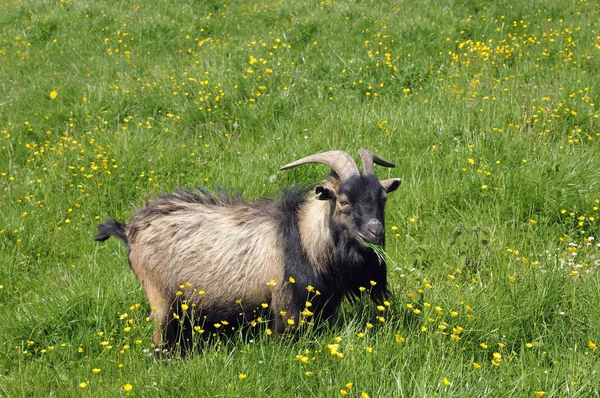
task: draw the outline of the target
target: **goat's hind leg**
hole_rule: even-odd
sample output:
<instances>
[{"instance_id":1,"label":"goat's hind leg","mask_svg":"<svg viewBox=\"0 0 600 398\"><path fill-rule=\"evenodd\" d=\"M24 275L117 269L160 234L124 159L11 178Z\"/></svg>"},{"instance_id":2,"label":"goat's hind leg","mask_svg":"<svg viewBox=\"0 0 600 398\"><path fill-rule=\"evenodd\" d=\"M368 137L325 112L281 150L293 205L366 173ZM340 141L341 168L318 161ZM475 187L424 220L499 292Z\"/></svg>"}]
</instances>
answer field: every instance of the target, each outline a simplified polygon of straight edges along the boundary
<instances>
[{"instance_id":1,"label":"goat's hind leg","mask_svg":"<svg viewBox=\"0 0 600 398\"><path fill-rule=\"evenodd\" d=\"M169 330L174 328L169 324L169 311L171 306L170 299L169 301L151 281L144 281L143 286L146 292L147 298L151 308L151 317L154 323L154 330L152 340L154 347L155 353L160 354L164 348L170 349L173 337ZM176 322L170 322L174 324Z\"/></svg>"}]
</instances>

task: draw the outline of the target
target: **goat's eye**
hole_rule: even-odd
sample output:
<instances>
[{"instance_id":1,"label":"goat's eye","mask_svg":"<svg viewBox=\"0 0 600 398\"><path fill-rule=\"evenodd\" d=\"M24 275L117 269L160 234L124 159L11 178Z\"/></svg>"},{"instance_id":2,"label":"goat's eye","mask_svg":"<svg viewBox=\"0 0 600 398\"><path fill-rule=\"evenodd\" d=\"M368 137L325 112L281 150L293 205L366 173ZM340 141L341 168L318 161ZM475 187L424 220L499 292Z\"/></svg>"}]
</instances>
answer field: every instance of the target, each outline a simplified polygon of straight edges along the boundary
<instances>
[{"instance_id":1,"label":"goat's eye","mask_svg":"<svg viewBox=\"0 0 600 398\"><path fill-rule=\"evenodd\" d=\"M340 206L341 207L346 209L349 208L350 205L349 202L343 200L339 202Z\"/></svg>"}]
</instances>

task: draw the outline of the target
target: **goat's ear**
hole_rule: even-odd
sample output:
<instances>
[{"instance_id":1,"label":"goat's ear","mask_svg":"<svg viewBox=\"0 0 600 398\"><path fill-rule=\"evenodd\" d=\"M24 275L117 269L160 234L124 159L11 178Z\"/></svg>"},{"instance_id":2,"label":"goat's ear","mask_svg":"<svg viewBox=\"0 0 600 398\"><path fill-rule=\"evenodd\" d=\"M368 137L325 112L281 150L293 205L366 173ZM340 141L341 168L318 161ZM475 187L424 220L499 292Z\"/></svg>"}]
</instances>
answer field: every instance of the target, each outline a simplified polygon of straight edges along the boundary
<instances>
[{"instance_id":1,"label":"goat's ear","mask_svg":"<svg viewBox=\"0 0 600 398\"><path fill-rule=\"evenodd\" d=\"M316 194L317 194L316 198L320 200L335 200L337 196L334 190L321 186L317 186L315 189Z\"/></svg>"},{"instance_id":2,"label":"goat's ear","mask_svg":"<svg viewBox=\"0 0 600 398\"><path fill-rule=\"evenodd\" d=\"M398 188L401 184L401 180L398 178L392 178L380 181L381 184L386 193L392 192L398 189Z\"/></svg>"}]
</instances>

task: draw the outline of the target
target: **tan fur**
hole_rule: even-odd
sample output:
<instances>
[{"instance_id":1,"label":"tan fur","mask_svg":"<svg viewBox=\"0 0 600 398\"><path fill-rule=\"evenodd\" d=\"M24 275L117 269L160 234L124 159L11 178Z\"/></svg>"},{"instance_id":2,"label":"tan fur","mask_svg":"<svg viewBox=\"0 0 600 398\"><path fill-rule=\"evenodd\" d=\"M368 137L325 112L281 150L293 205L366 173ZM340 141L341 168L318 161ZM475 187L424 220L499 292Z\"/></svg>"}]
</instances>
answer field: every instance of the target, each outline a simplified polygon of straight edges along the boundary
<instances>
[{"instance_id":1,"label":"tan fur","mask_svg":"<svg viewBox=\"0 0 600 398\"><path fill-rule=\"evenodd\" d=\"M171 201L169 207L178 210L165 214L144 214L140 211L133 216L127 228L132 268L146 291L150 305L156 307L153 313L158 328L167 321L165 313L176 299L206 310L207 322L218 322L222 319L210 319L210 308L234 307L236 300L242 299L242 306L249 309L258 307L263 303L271 303L273 295L283 283L283 267L274 265L284 264L283 249L273 243L280 240L278 225L261 210L249 205L238 205L228 206L226 211L218 211L219 207L202 204ZM159 204L157 208L167 210L167 204ZM183 295L176 297L177 290L183 290ZM191 286L179 289L188 282ZM201 289L205 295L197 294Z\"/></svg>"},{"instance_id":2,"label":"tan fur","mask_svg":"<svg viewBox=\"0 0 600 398\"><path fill-rule=\"evenodd\" d=\"M336 192L339 192L339 188L341 187L342 183L341 179L339 177L335 176L329 176L321 182L321 185L326 188L327 188Z\"/></svg>"},{"instance_id":3,"label":"tan fur","mask_svg":"<svg viewBox=\"0 0 600 398\"><path fill-rule=\"evenodd\" d=\"M298 227L300 234L303 248L310 261L315 267L315 271L320 272L324 272L324 266L331 261L335 252L333 239L331 235L329 224L330 211L331 203L326 200L319 200L315 198L309 198L299 210Z\"/></svg>"},{"instance_id":4,"label":"tan fur","mask_svg":"<svg viewBox=\"0 0 600 398\"><path fill-rule=\"evenodd\" d=\"M144 268L143 263L137 260L136 255L132 256L130 254L130 261L134 272L145 290L149 304L150 304L152 317L155 323L155 328L153 336L153 342L157 348L160 346L162 341L161 330L164 328L168 321L169 311L172 300L166 297L163 292L154 282L149 276Z\"/></svg>"}]
</instances>

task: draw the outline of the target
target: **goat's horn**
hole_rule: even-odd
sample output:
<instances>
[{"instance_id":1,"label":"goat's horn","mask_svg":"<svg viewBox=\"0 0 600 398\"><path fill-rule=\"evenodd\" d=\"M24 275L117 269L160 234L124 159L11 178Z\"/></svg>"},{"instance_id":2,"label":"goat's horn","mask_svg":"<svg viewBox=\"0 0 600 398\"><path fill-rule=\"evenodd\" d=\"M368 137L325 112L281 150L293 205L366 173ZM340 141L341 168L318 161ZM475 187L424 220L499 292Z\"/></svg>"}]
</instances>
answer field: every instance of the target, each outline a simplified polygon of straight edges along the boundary
<instances>
[{"instance_id":1,"label":"goat's horn","mask_svg":"<svg viewBox=\"0 0 600 398\"><path fill-rule=\"evenodd\" d=\"M346 152L339 150L325 152L311 155L295 161L280 168L280 171L288 169L309 163L321 163L327 165L339 176L343 182L352 176L360 173L352 157Z\"/></svg>"},{"instance_id":2,"label":"goat's horn","mask_svg":"<svg viewBox=\"0 0 600 398\"><path fill-rule=\"evenodd\" d=\"M394 168L396 165L381 158L380 158L371 151L363 149L358 150L360 156L362 164L363 175L370 174L374 173L374 163L382 166L390 168Z\"/></svg>"}]
</instances>

